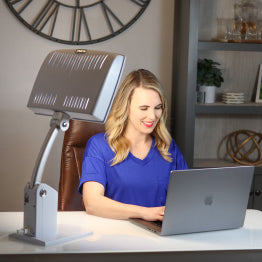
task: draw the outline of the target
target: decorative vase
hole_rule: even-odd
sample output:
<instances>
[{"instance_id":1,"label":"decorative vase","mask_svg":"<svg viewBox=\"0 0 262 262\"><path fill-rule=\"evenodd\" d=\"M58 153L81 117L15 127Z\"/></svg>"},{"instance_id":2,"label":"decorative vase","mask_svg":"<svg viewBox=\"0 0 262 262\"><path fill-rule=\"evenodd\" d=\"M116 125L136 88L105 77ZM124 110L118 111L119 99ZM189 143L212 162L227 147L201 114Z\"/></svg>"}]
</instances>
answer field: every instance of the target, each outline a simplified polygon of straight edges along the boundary
<instances>
[{"instance_id":1,"label":"decorative vase","mask_svg":"<svg viewBox=\"0 0 262 262\"><path fill-rule=\"evenodd\" d=\"M215 102L216 92L216 86L200 86L199 89L200 94L201 98L201 103L213 103Z\"/></svg>"}]
</instances>

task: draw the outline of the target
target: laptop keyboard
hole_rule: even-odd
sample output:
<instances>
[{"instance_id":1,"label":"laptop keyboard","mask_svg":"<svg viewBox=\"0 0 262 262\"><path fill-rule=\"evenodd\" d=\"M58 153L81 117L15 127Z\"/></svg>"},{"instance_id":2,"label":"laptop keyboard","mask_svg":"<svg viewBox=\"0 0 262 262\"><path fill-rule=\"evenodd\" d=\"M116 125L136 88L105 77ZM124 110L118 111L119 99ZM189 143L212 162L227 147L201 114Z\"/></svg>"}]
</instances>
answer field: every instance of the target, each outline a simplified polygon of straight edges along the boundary
<instances>
[{"instance_id":1,"label":"laptop keyboard","mask_svg":"<svg viewBox=\"0 0 262 262\"><path fill-rule=\"evenodd\" d=\"M159 227L162 227L162 221L153 221L153 224Z\"/></svg>"}]
</instances>

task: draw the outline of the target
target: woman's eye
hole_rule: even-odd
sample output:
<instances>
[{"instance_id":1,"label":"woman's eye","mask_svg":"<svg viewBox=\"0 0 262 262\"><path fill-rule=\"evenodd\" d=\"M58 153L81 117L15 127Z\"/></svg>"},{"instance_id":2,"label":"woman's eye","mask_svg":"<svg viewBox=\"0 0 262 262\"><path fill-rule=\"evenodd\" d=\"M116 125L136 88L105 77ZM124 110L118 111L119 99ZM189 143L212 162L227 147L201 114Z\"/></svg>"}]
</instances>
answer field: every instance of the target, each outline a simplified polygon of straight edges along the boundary
<instances>
[{"instance_id":1,"label":"woman's eye","mask_svg":"<svg viewBox=\"0 0 262 262\"><path fill-rule=\"evenodd\" d=\"M160 106L157 106L153 109L158 110L162 110L162 105L158 105ZM148 110L149 107L140 107L140 110L144 111Z\"/></svg>"}]
</instances>

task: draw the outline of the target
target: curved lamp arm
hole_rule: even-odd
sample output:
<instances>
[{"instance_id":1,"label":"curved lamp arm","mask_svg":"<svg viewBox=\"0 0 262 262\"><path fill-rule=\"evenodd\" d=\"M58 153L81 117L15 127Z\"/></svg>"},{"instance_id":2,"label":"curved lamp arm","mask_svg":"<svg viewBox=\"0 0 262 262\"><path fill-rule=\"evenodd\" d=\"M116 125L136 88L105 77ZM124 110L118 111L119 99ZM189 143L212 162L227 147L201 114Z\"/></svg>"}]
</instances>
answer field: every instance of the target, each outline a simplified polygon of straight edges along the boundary
<instances>
[{"instance_id":1,"label":"curved lamp arm","mask_svg":"<svg viewBox=\"0 0 262 262\"><path fill-rule=\"evenodd\" d=\"M48 133L44 141L36 161L31 179L30 186L28 187L33 188L36 184L40 184L41 182L42 177L44 169L46 163L52 147L56 137L59 131L60 130L64 132L69 128L69 120L70 116L65 113L59 112L55 112L50 122L50 128Z\"/></svg>"}]
</instances>

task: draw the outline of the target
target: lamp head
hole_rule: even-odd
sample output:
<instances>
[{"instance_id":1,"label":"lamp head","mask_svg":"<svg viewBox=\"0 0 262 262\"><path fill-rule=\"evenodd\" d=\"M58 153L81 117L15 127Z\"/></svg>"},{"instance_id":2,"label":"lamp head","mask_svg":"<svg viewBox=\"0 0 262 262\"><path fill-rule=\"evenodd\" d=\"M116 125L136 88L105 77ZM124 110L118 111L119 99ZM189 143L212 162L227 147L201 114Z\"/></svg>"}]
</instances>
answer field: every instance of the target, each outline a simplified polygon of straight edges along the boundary
<instances>
[{"instance_id":1,"label":"lamp head","mask_svg":"<svg viewBox=\"0 0 262 262\"><path fill-rule=\"evenodd\" d=\"M112 102L116 93L125 62L125 56L113 53L81 49L65 49L63 50L56 50L48 54L43 63L40 69L33 87L27 106L37 114L48 115L52 116L54 112L62 112L68 114L70 118L95 122L105 122L111 107Z\"/></svg>"}]
</instances>

